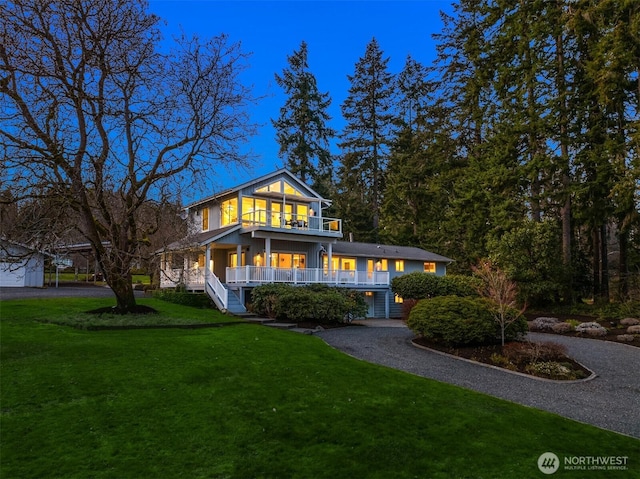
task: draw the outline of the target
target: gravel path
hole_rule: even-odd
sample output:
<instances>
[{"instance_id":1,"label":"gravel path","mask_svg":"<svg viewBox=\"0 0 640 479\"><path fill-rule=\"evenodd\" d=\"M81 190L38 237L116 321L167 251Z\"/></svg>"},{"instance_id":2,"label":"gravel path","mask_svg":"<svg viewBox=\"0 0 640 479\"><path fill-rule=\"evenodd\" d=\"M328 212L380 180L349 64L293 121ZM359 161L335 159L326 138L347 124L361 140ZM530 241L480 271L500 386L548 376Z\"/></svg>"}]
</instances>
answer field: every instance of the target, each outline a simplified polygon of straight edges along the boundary
<instances>
[{"instance_id":1,"label":"gravel path","mask_svg":"<svg viewBox=\"0 0 640 479\"><path fill-rule=\"evenodd\" d=\"M572 419L606 429L640 438L640 350L634 347L603 341L536 333L529 334L532 340L557 342L566 345L569 355L596 373L598 377L588 381L567 383L535 379L463 361L412 346L413 333L405 327L350 327L325 330L317 335L333 347L357 358L473 390L528 406L548 411Z\"/></svg>"}]
</instances>

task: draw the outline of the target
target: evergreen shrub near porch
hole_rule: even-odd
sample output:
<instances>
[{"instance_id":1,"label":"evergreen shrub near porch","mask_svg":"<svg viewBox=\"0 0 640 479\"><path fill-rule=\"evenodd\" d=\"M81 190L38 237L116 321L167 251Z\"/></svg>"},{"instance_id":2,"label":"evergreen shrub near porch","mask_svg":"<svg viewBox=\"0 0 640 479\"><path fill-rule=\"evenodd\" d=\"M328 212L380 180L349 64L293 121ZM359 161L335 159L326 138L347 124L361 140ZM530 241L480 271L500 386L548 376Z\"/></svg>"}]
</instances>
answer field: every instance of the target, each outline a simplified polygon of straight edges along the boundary
<instances>
[{"instance_id":1,"label":"evergreen shrub near porch","mask_svg":"<svg viewBox=\"0 0 640 479\"><path fill-rule=\"evenodd\" d=\"M293 286L288 284L267 284L256 287L252 293L252 311L256 314L272 318L296 322L313 321L332 323L349 321L355 318L364 317L366 313L366 306L363 294L359 292L342 288L336 288L323 285Z\"/></svg>"},{"instance_id":2,"label":"evergreen shrub near porch","mask_svg":"<svg viewBox=\"0 0 640 479\"><path fill-rule=\"evenodd\" d=\"M415 300L445 296L473 297L478 295L477 291L480 283L477 278L469 276L455 275L437 276L431 273L418 272L414 272L398 277L392 279L391 286L394 293L405 300L410 299Z\"/></svg>"},{"instance_id":3,"label":"evergreen shrub near porch","mask_svg":"<svg viewBox=\"0 0 640 479\"><path fill-rule=\"evenodd\" d=\"M213 303L206 293L191 293L177 289L164 289L154 290L153 295L154 298L180 305L205 309L213 307Z\"/></svg>"},{"instance_id":4,"label":"evergreen shrub near porch","mask_svg":"<svg viewBox=\"0 0 640 479\"><path fill-rule=\"evenodd\" d=\"M444 296L431 299L425 299L418 302L410 312L407 324L410 329L420 336L429 340L451 346L478 345L499 343L501 334L499 324L495 321L492 311L493 306L490 301L480 298L469 298L454 296ZM507 326L505 330L505 340L513 340L520 338L527 331L527 324L523 317Z\"/></svg>"}]
</instances>

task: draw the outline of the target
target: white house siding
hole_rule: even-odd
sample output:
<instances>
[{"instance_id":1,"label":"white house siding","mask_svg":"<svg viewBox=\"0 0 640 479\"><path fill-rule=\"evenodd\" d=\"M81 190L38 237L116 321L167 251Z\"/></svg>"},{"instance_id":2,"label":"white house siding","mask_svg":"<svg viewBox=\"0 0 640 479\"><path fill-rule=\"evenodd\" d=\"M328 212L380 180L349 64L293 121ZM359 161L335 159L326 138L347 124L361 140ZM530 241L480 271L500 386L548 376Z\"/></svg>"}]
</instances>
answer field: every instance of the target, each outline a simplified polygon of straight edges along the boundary
<instances>
[{"instance_id":1,"label":"white house siding","mask_svg":"<svg viewBox=\"0 0 640 479\"><path fill-rule=\"evenodd\" d=\"M0 262L0 287L43 287L44 283L44 263L40 254L35 257L23 260L19 262Z\"/></svg>"}]
</instances>

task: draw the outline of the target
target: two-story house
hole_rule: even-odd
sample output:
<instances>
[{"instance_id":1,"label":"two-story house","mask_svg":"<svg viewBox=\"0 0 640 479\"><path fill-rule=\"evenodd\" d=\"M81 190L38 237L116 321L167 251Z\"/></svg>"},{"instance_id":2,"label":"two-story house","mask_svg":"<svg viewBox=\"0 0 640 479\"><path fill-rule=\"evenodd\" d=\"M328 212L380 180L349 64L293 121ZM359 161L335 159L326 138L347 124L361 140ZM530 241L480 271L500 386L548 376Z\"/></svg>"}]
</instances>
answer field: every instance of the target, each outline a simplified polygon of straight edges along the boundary
<instances>
[{"instance_id":1,"label":"two-story house","mask_svg":"<svg viewBox=\"0 0 640 479\"><path fill-rule=\"evenodd\" d=\"M415 271L424 271L443 276L451 259L417 248L341 241L343 236L341 219L324 216L331 200L323 198L290 172L282 169L189 205L186 209L193 233L163 251L161 259L161 287L173 287L180 284L193 291L207 291L219 308L237 314L244 313L251 298L250 291L258 285L279 282L297 284L319 283L359 290L365 294L370 317L400 317L402 299L393 296L389 283L393 277Z\"/></svg>"}]
</instances>

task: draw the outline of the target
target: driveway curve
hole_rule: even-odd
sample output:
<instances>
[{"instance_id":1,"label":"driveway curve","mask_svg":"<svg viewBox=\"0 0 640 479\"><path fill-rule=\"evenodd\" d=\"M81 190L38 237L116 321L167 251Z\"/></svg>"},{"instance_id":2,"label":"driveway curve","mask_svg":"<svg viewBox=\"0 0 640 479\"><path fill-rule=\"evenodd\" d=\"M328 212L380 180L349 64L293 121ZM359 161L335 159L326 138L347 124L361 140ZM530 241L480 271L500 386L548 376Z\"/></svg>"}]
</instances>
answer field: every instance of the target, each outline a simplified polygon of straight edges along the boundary
<instances>
[{"instance_id":1,"label":"driveway curve","mask_svg":"<svg viewBox=\"0 0 640 479\"><path fill-rule=\"evenodd\" d=\"M415 336L407 327L346 327L326 330L318 334L327 344L356 358L458 386L528 406L554 413L568 418L627 435L640 438L640 350L631 346L604 341L535 333L530 334L531 340L561 343L566 346L569 355L596 373L598 377L588 381L565 383L558 381L544 381L460 360L430 351L417 348L410 343Z\"/></svg>"}]
</instances>

